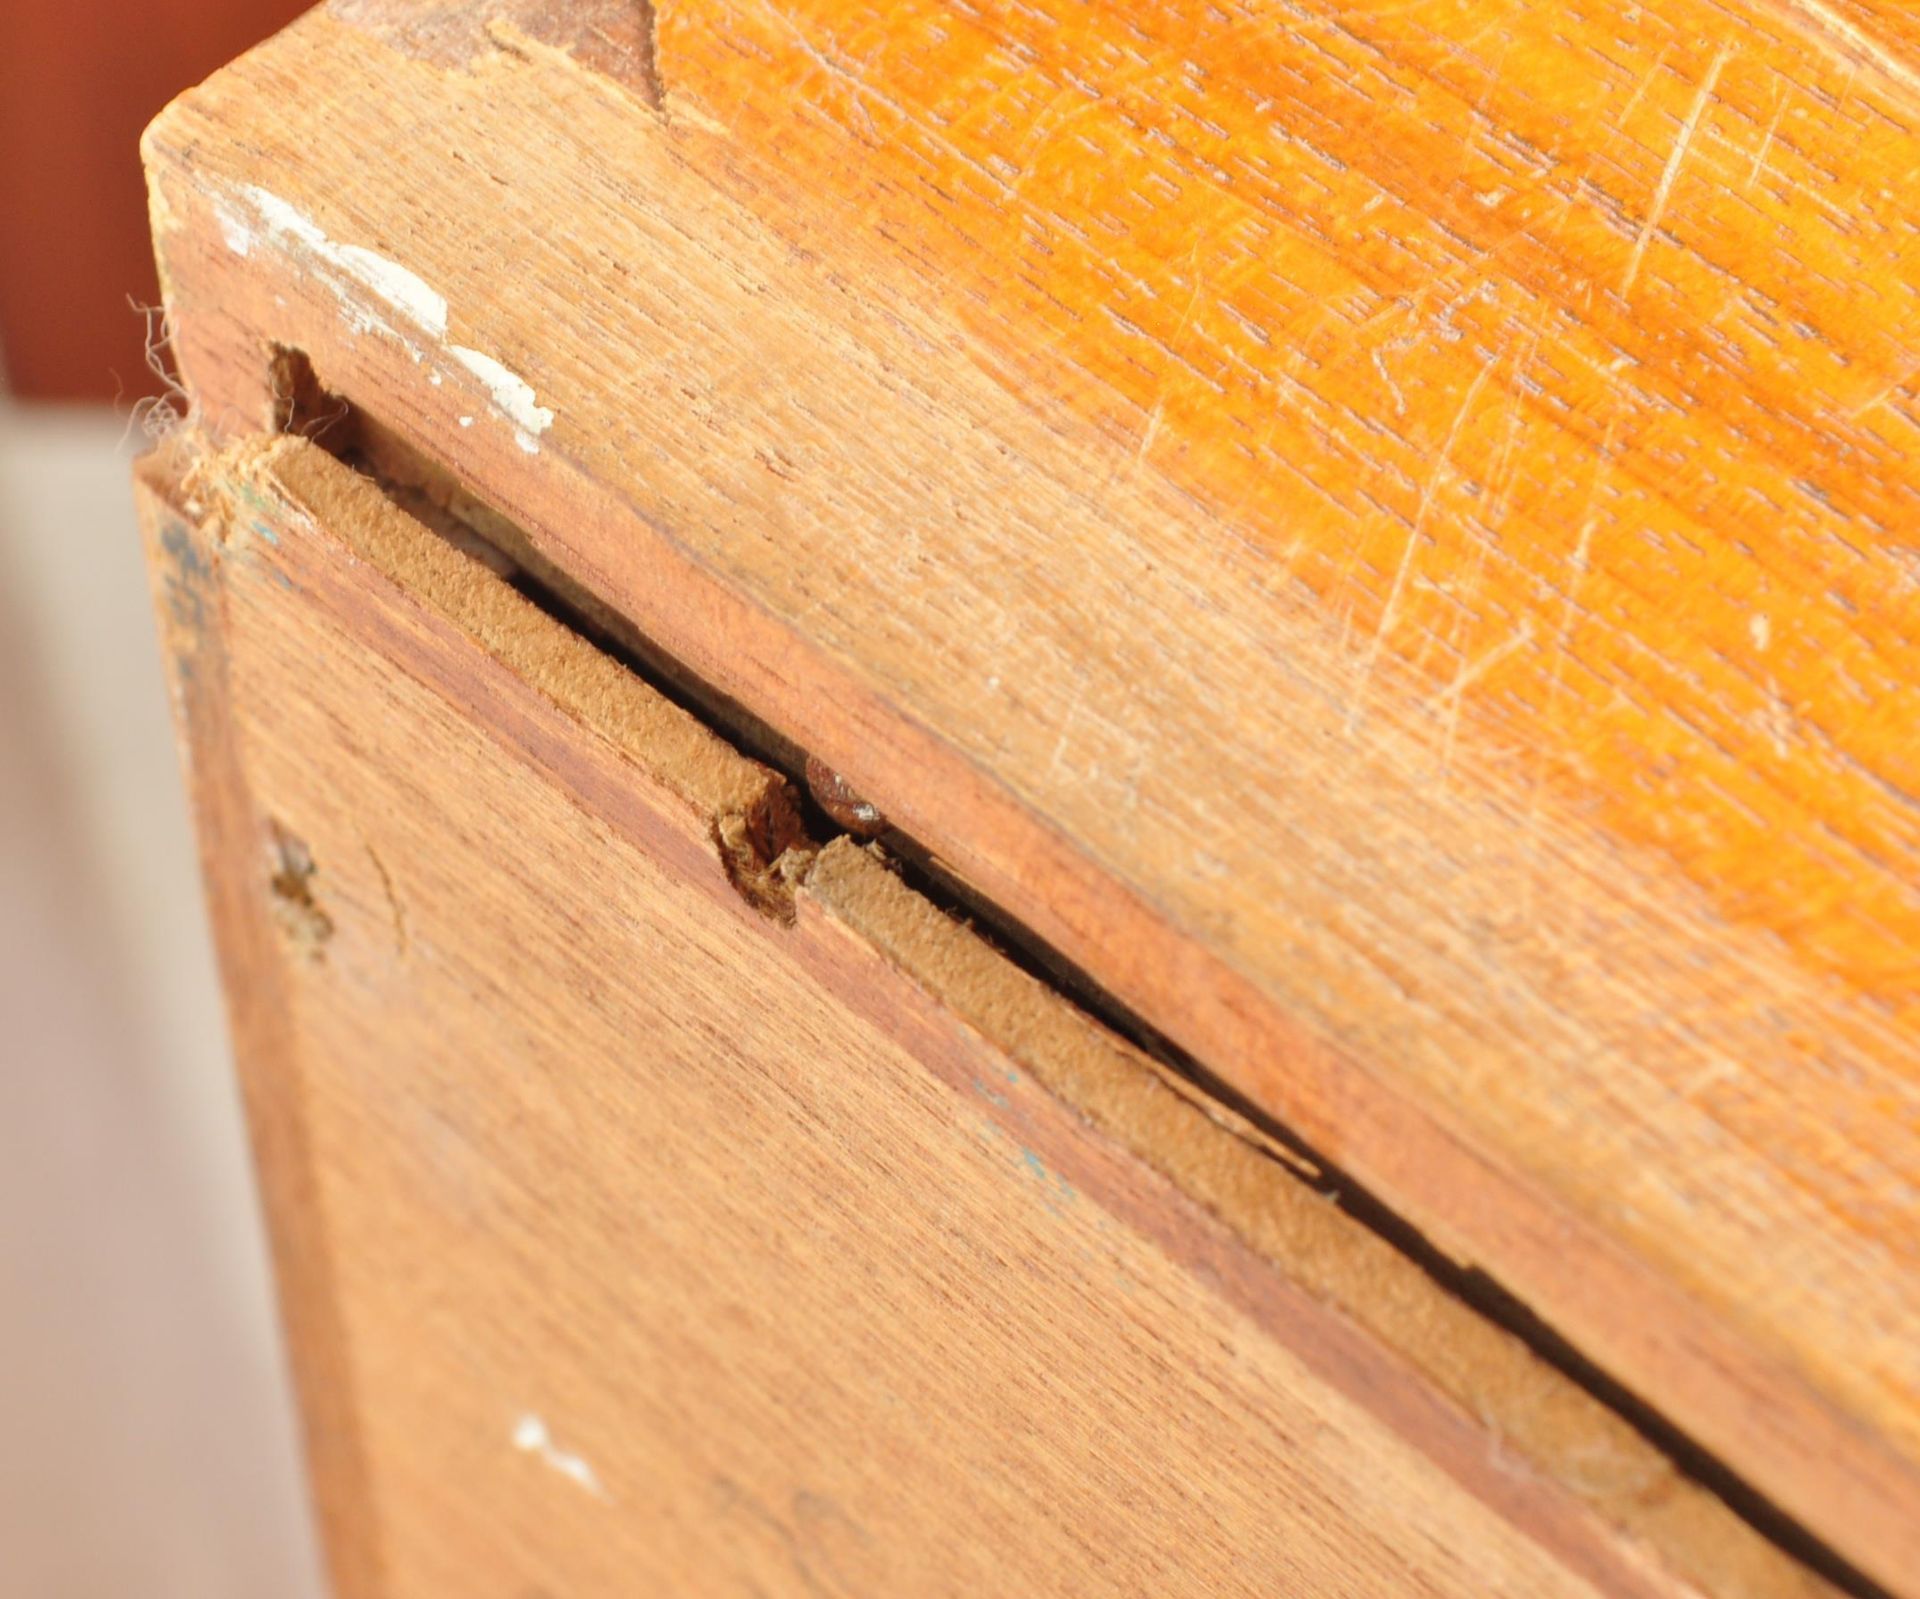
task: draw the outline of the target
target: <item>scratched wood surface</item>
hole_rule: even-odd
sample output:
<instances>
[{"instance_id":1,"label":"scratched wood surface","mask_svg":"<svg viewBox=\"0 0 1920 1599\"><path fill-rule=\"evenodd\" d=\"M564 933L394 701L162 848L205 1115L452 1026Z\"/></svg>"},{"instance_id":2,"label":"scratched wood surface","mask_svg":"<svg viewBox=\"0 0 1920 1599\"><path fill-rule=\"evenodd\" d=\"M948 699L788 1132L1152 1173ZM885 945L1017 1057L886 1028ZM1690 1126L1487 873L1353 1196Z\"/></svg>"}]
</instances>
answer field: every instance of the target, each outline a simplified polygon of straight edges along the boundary
<instances>
[{"instance_id":1,"label":"scratched wood surface","mask_svg":"<svg viewBox=\"0 0 1920 1599\"><path fill-rule=\"evenodd\" d=\"M1011 965L847 837L818 848L799 832L783 786L303 439L245 442L215 457L188 434L143 473L143 504L167 649L194 756L228 969L270 1003L272 1034L242 1026L242 1056L337 1589L341 1594L1086 1592L1740 1595L1821 1599L1833 1590L1772 1547L1601 1406L1308 1187L1256 1134Z\"/></svg>"},{"instance_id":2,"label":"scratched wood surface","mask_svg":"<svg viewBox=\"0 0 1920 1599\"><path fill-rule=\"evenodd\" d=\"M818 754L955 870L1462 1259L1479 1263L1583 1351L1883 1582L1911 1594L1920 1562L1920 737L1920 582L1914 26L1892 9L1804 3L1131 5L669 4L637 31L589 7L337 1L174 106L147 141L155 225L185 376L216 435L262 425L269 342L300 346L328 380L525 526L545 556L795 743Z\"/></svg>"}]
</instances>

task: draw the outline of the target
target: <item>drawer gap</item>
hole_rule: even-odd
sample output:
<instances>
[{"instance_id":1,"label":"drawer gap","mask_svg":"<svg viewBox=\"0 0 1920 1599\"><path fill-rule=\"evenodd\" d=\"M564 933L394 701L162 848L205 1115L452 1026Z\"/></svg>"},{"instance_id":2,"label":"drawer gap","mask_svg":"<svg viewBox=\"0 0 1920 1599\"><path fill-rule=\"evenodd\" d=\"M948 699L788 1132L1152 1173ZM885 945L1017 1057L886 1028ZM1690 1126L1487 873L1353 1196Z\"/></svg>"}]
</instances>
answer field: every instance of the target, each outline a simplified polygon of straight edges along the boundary
<instances>
[{"instance_id":1,"label":"drawer gap","mask_svg":"<svg viewBox=\"0 0 1920 1599\"><path fill-rule=\"evenodd\" d=\"M303 436L378 487L400 510L492 571L549 617L612 658L744 754L785 777L797 799L810 844L821 847L843 834L875 841L908 886L986 939L999 953L1157 1063L1191 1101L1217 1114L1214 1119L1381 1239L1437 1285L1628 1423L1678 1468L1777 1546L1857 1599L1886 1599L1883 1590L1656 1410L1606 1373L1512 1293L1475 1266L1460 1263L1291 1129L1226 1084L1080 968L942 864L935 851L887 822L798 744L668 653L541 552L525 529L477 496L455 474L395 429L322 381L304 351L276 345L270 355L275 430Z\"/></svg>"}]
</instances>

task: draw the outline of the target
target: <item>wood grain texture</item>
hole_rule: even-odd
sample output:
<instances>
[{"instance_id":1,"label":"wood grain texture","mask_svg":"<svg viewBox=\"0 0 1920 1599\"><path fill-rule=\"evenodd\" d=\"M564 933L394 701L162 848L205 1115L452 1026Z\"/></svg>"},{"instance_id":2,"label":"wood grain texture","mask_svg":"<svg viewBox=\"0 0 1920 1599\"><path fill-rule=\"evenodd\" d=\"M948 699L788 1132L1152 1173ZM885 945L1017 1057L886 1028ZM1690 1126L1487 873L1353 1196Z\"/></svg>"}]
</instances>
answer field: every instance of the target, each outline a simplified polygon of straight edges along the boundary
<instances>
[{"instance_id":1,"label":"wood grain texture","mask_svg":"<svg viewBox=\"0 0 1920 1599\"><path fill-rule=\"evenodd\" d=\"M196 829L229 1025L274 1271L281 1321L298 1401L312 1503L332 1579L344 1594L372 1593L375 1571L367 1519L365 1463L343 1357L339 1287L317 1200L318 1178L307 1116L300 1101L285 1088L296 1059L298 1028L273 932L272 899L260 892L267 868L267 844L242 768L232 709L233 687L219 546L203 519L206 507L179 482L180 471L163 456L149 455L136 468L135 499Z\"/></svg>"},{"instance_id":2,"label":"wood grain texture","mask_svg":"<svg viewBox=\"0 0 1920 1599\"><path fill-rule=\"evenodd\" d=\"M147 472L146 509L182 702L202 777L219 756L226 799L202 804L231 972L280 1019L277 1036L247 1035L249 1096L268 1173L302 1175L272 1192L283 1291L302 1372L327 1374L306 1412L343 1596L563 1592L1242 1592L1826 1596L1832 1591L1760 1538L1603 1408L1302 1183L1244 1126L1025 975L844 837L822 849L771 836L790 915L743 890L728 819L780 807L780 785L315 448L291 437L205 455L186 437Z\"/></svg>"},{"instance_id":3,"label":"wood grain texture","mask_svg":"<svg viewBox=\"0 0 1920 1599\"><path fill-rule=\"evenodd\" d=\"M176 105L148 137L156 229L187 375L215 432L261 426L269 339L307 349L326 378L527 528L545 556L848 781L973 883L1458 1255L1482 1264L1578 1345L1886 1584L1910 1594L1920 1563L1920 899L1920 643L1911 371L1920 358L1907 23L1860 7L1667 1L1623 10L1456 4L1064 7L663 4L646 83L585 64L523 7L427 40L364 0L311 19Z\"/></svg>"}]
</instances>

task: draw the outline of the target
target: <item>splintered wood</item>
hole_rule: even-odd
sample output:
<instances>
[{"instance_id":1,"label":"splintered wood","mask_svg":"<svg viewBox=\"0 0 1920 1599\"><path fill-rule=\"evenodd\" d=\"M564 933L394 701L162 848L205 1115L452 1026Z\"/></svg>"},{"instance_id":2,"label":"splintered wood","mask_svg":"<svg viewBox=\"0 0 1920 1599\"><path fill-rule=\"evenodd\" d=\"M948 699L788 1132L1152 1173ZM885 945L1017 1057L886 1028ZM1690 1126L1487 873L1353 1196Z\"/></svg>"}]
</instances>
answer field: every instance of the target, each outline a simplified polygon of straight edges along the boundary
<instances>
[{"instance_id":1,"label":"splintered wood","mask_svg":"<svg viewBox=\"0 0 1920 1599\"><path fill-rule=\"evenodd\" d=\"M157 247L194 424L147 491L251 1102L335 1557L350 1592L434 1593L497 1573L571 1592L639 1574L704 1591L1118 1590L1777 1593L1823 1587L1602 1405L1254 1151L1260 1139L946 921L855 844L807 838L804 800L315 449L282 438L286 353L523 542L526 564L847 794L1454 1260L1481 1269L1555 1340L1716 1461L1744 1511L1849 1584L1920 1597L1920 139L1920 24L1873 0L1662 0L1573 10L1508 1L1066 4L335 0L170 107L145 143Z\"/></svg>"}]
</instances>

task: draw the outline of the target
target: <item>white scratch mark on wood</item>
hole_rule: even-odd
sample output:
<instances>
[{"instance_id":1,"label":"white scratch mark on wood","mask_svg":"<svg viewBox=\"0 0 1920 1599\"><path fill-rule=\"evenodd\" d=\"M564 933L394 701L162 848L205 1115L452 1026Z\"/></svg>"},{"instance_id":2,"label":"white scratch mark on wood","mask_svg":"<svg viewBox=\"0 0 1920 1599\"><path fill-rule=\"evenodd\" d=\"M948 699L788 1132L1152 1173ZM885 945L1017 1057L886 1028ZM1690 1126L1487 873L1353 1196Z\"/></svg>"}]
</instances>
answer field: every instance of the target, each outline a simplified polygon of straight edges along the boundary
<instances>
[{"instance_id":1,"label":"white scratch mark on wood","mask_svg":"<svg viewBox=\"0 0 1920 1599\"><path fill-rule=\"evenodd\" d=\"M1794 729L1794 719L1775 678L1769 673L1767 680L1767 705L1764 724L1777 756L1784 759L1791 755L1791 740Z\"/></svg>"},{"instance_id":2,"label":"white scratch mark on wood","mask_svg":"<svg viewBox=\"0 0 1920 1599\"><path fill-rule=\"evenodd\" d=\"M1744 188L1750 191L1766 169L1769 156L1779 127L1792 96L1790 91L1780 92L1774 112L1754 159L1752 167Z\"/></svg>"},{"instance_id":3,"label":"white scratch mark on wood","mask_svg":"<svg viewBox=\"0 0 1920 1599\"><path fill-rule=\"evenodd\" d=\"M1166 348L1178 360L1179 351L1203 291L1204 283L1197 264L1201 241L1197 239L1189 255L1189 271L1193 278L1193 285L1183 313ZM1147 460L1163 420L1166 378L1163 378L1134 458L1134 468L1137 473Z\"/></svg>"},{"instance_id":4,"label":"white scratch mark on wood","mask_svg":"<svg viewBox=\"0 0 1920 1599\"><path fill-rule=\"evenodd\" d=\"M1896 394L1920 375L1920 365L1916 365L1901 373L1901 375L1858 406L1849 415L1849 420L1858 421L1887 402Z\"/></svg>"},{"instance_id":5,"label":"white scratch mark on wood","mask_svg":"<svg viewBox=\"0 0 1920 1599\"><path fill-rule=\"evenodd\" d=\"M1076 676L1074 691L1061 720L1058 736L1049 761L1048 772L1052 778L1060 775L1063 760L1086 693L1087 681L1084 675Z\"/></svg>"},{"instance_id":6,"label":"white scratch mark on wood","mask_svg":"<svg viewBox=\"0 0 1920 1599\"><path fill-rule=\"evenodd\" d=\"M1463 661L1462 669L1439 697L1448 702L1440 768L1443 784L1450 772L1465 693L1475 683L1508 657L1532 642L1534 635L1531 620L1523 620L1516 634L1487 650L1470 663Z\"/></svg>"},{"instance_id":7,"label":"white scratch mark on wood","mask_svg":"<svg viewBox=\"0 0 1920 1599\"><path fill-rule=\"evenodd\" d=\"M1624 129L1644 97L1648 89L1664 68L1671 46L1664 46L1656 57L1652 66L1641 80L1613 122L1616 127Z\"/></svg>"},{"instance_id":8,"label":"white scratch mark on wood","mask_svg":"<svg viewBox=\"0 0 1920 1599\"><path fill-rule=\"evenodd\" d=\"M1736 1062L1724 1056L1712 1056L1682 1084L1679 1091L1681 1097L1689 1101L1696 1101L1723 1083L1740 1081L1744 1073Z\"/></svg>"},{"instance_id":9,"label":"white scratch mark on wood","mask_svg":"<svg viewBox=\"0 0 1920 1599\"><path fill-rule=\"evenodd\" d=\"M1161 424L1164 407L1164 395L1156 399L1137 447L1133 464L1136 472L1143 466L1151 450Z\"/></svg>"},{"instance_id":10,"label":"white scratch mark on wood","mask_svg":"<svg viewBox=\"0 0 1920 1599\"><path fill-rule=\"evenodd\" d=\"M866 103L870 91L868 85L854 73L815 46L791 17L762 1L759 8L767 19L785 28L798 48L824 73L844 86L854 109L858 111L870 141L878 143L879 135Z\"/></svg>"},{"instance_id":11,"label":"white scratch mark on wood","mask_svg":"<svg viewBox=\"0 0 1920 1599\"><path fill-rule=\"evenodd\" d=\"M1552 668L1544 710L1546 725L1553 726L1563 685L1564 666L1568 658L1580 593L1590 568L1592 539L1598 518L1596 514L1603 472L1612 466L1620 418L1611 418L1594 464L1562 605L1557 634L1552 650ZM1539 861L1544 740L1536 752L1524 828L1525 849L1521 891L1522 920L1525 925L1533 925Z\"/></svg>"},{"instance_id":12,"label":"white scratch mark on wood","mask_svg":"<svg viewBox=\"0 0 1920 1599\"><path fill-rule=\"evenodd\" d=\"M1856 69L1863 62L1872 65L1910 98L1920 95L1920 75L1895 52L1833 10L1824 0L1791 0L1792 5L1835 45Z\"/></svg>"},{"instance_id":13,"label":"white scratch mark on wood","mask_svg":"<svg viewBox=\"0 0 1920 1599\"><path fill-rule=\"evenodd\" d=\"M1360 719L1378 656L1398 619L1398 610L1414 565L1430 509L1449 468L1451 454L1478 395L1494 369L1498 356L1489 358L1471 382L1428 473L1395 577L1360 667L1359 678L1347 720L1347 731L1351 734Z\"/></svg>"},{"instance_id":14,"label":"white scratch mark on wood","mask_svg":"<svg viewBox=\"0 0 1920 1599\"><path fill-rule=\"evenodd\" d=\"M1678 175L1722 71L1733 53L1731 45L1723 47L1713 60L1703 78L1657 186L1647 215L1635 243L1621 287L1623 297L1631 291L1650 240L1666 210Z\"/></svg>"},{"instance_id":15,"label":"white scratch mark on wood","mask_svg":"<svg viewBox=\"0 0 1920 1599\"><path fill-rule=\"evenodd\" d=\"M1394 341L1385 347L1376 345L1370 352L1370 359L1378 375L1389 390L1394 404L1396 416L1405 416L1407 409L1403 391L1388 370L1385 360L1385 348L1392 348L1411 341L1403 339Z\"/></svg>"}]
</instances>

